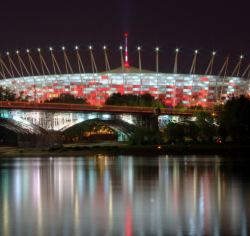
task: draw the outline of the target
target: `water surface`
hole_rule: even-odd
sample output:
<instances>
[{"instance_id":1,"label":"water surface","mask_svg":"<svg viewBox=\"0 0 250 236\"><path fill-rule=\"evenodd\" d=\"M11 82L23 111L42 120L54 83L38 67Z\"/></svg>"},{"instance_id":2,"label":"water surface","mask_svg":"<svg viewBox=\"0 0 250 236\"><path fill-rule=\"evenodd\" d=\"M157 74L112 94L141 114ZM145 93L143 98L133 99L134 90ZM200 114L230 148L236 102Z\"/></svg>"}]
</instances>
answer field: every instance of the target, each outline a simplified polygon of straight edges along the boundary
<instances>
[{"instance_id":1,"label":"water surface","mask_svg":"<svg viewBox=\"0 0 250 236\"><path fill-rule=\"evenodd\" d=\"M247 163L243 160L234 161L214 156L163 156L155 157L109 156L98 155L90 157L45 158L18 158L0 159L0 235L4 236L13 235L22 235L26 236L41 235L51 236L56 235L172 235L247 235L248 231L250 207L250 189Z\"/></svg>"}]
</instances>

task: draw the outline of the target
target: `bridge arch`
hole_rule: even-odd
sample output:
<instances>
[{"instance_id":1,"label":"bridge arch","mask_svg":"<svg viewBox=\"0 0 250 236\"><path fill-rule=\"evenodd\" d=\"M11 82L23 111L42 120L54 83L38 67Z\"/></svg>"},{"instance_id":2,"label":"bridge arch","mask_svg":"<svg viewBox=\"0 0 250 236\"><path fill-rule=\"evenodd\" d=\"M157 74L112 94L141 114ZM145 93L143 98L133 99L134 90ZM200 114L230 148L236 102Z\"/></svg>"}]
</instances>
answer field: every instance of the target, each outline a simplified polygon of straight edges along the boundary
<instances>
[{"instance_id":1,"label":"bridge arch","mask_svg":"<svg viewBox=\"0 0 250 236\"><path fill-rule=\"evenodd\" d=\"M90 130L96 125L101 125L106 126L113 130L117 135L117 140L120 141L127 141L129 137L134 131L136 126L124 121L120 119L115 119L103 120L99 118L95 118L97 119L91 119L80 122L70 127L69 127L63 131L63 134L67 135L71 135L76 134L80 136L89 129Z\"/></svg>"},{"instance_id":2,"label":"bridge arch","mask_svg":"<svg viewBox=\"0 0 250 236\"><path fill-rule=\"evenodd\" d=\"M57 134L49 132L42 128L25 120L18 120L18 121L11 118L0 118L0 142L18 146L21 147L46 147L54 143L59 141L59 138Z\"/></svg>"}]
</instances>

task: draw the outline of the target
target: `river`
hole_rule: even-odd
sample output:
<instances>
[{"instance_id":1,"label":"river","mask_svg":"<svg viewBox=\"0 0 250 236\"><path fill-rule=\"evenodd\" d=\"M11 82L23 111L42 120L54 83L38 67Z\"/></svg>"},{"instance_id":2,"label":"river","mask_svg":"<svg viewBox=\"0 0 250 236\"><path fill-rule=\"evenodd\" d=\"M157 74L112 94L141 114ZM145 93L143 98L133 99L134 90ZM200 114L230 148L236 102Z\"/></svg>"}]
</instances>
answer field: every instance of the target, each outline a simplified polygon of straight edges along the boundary
<instances>
[{"instance_id":1,"label":"river","mask_svg":"<svg viewBox=\"0 0 250 236\"><path fill-rule=\"evenodd\" d=\"M11 158L0 158L0 236L19 235L29 236L39 235L43 236L66 235L203 235L247 235L249 231L250 203L250 174L248 174L247 162L243 159L230 159L217 156L168 156L146 157L96 155L87 157Z\"/></svg>"}]
</instances>

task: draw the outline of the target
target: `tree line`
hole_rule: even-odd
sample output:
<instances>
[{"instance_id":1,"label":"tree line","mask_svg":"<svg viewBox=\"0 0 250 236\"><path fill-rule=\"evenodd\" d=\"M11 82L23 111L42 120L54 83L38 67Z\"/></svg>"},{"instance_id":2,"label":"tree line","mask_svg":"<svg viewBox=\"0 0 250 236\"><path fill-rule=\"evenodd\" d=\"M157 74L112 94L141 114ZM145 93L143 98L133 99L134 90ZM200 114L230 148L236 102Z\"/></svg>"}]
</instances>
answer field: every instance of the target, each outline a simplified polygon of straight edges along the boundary
<instances>
[{"instance_id":1,"label":"tree line","mask_svg":"<svg viewBox=\"0 0 250 236\"><path fill-rule=\"evenodd\" d=\"M125 94L115 93L108 97L105 103L107 105L127 106L133 106L152 107L164 107L164 105L162 101L156 99L151 95L146 93L146 94L139 95L129 94Z\"/></svg>"},{"instance_id":2,"label":"tree line","mask_svg":"<svg viewBox=\"0 0 250 236\"><path fill-rule=\"evenodd\" d=\"M216 106L214 107L215 113L209 113L202 111L197 111L194 115L193 120L185 119L180 122L169 122L164 128L162 132L158 132L155 130L151 130L143 128L137 128L130 139L131 144L140 145L166 143L172 144L183 143L234 143L241 143L250 144L250 97L241 95L243 96L230 98L224 105Z\"/></svg>"}]
</instances>

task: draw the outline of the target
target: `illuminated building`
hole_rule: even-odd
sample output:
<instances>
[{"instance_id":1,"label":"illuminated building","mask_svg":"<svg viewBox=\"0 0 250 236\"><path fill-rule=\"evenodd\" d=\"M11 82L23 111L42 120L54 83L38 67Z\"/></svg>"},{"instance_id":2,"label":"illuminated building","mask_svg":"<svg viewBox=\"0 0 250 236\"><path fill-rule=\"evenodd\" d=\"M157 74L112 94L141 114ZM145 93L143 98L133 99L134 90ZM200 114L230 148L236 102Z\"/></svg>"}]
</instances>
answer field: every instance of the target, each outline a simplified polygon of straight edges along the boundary
<instances>
[{"instance_id":1,"label":"illuminated building","mask_svg":"<svg viewBox=\"0 0 250 236\"><path fill-rule=\"evenodd\" d=\"M78 97L85 97L90 104L103 104L108 97L113 93L130 94L141 94L148 93L157 98L163 100L165 104L174 106L181 103L186 106L197 105L208 106L213 104L220 99L235 95L243 94L249 92L249 82L237 77L229 77L223 78L216 76L172 74L145 72L141 73L132 68L123 73L118 70L112 71L108 73L97 73L93 74L89 73L83 74L38 76L4 79L0 81L0 86L7 87L13 89L17 95L28 96L32 98L35 96L37 101L43 101L54 97L58 97L61 93L70 93Z\"/></svg>"},{"instance_id":2,"label":"illuminated building","mask_svg":"<svg viewBox=\"0 0 250 236\"><path fill-rule=\"evenodd\" d=\"M156 71L150 71L141 69L141 47L137 47L139 68L131 67L128 60L127 34L125 34L125 51L120 45L121 59L121 67L113 70L110 69L106 46L103 46L106 70L103 72L98 73L96 64L93 53L93 47L89 45L92 73L86 73L81 58L78 45L75 47L77 62L73 64L78 66L78 72L73 71L72 66L73 62L70 62L69 58L66 53L66 48L62 46L62 50L64 62L63 69L53 52L53 48L50 48L50 54L52 63L49 67L41 53L41 49L38 49L38 56L37 60L33 59L29 50L26 51L28 56L28 61L25 62L21 57L19 51L16 52L15 58L8 53L5 59L0 57L0 73L3 79L0 80L0 86L7 87L13 89L17 95L24 97L28 96L30 101L42 102L46 100L56 97L63 93L70 93L78 97L85 97L90 104L103 104L108 97L114 93L129 94L136 94L136 95L148 93L164 102L166 106L174 106L178 105L189 106L201 105L202 106L210 106L215 103L222 102L230 96L236 96L249 93L249 80L243 79L249 75L250 66L241 74L240 72L243 56L240 56L238 64L235 67L231 76L227 76L228 66L228 57L226 60L218 76L213 75L213 65L216 52L213 52L208 66L206 71L203 76L196 74L196 63L198 50L195 50L191 68L189 74L180 74L177 70L179 49L175 49L175 60L173 73L160 73L158 68L159 60L158 56L160 51L159 47L155 47L156 59Z\"/></svg>"}]
</instances>

